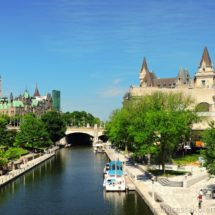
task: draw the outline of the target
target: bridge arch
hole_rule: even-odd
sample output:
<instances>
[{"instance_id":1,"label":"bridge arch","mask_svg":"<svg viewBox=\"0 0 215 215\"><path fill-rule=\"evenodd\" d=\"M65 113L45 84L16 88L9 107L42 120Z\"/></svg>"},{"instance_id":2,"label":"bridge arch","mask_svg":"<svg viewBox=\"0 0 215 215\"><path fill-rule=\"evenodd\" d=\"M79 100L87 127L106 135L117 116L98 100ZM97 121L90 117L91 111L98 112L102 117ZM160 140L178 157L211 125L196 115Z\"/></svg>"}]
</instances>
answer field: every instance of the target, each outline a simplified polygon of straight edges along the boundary
<instances>
[{"instance_id":1,"label":"bridge arch","mask_svg":"<svg viewBox=\"0 0 215 215\"><path fill-rule=\"evenodd\" d=\"M65 137L66 143L71 145L74 146L78 145L79 146L83 145L85 146L92 145L93 141L93 136L89 134L81 132L75 132L73 133L67 134Z\"/></svg>"},{"instance_id":2,"label":"bridge arch","mask_svg":"<svg viewBox=\"0 0 215 215\"><path fill-rule=\"evenodd\" d=\"M91 141L97 141L100 135L101 136L102 136L104 132L104 130L103 128L99 128L96 126L94 127L67 127L67 129L65 133L65 137L61 139L59 144L61 145L65 145L69 143L67 142L71 140L69 139L67 139L72 137L75 138L75 136L89 137Z\"/></svg>"}]
</instances>

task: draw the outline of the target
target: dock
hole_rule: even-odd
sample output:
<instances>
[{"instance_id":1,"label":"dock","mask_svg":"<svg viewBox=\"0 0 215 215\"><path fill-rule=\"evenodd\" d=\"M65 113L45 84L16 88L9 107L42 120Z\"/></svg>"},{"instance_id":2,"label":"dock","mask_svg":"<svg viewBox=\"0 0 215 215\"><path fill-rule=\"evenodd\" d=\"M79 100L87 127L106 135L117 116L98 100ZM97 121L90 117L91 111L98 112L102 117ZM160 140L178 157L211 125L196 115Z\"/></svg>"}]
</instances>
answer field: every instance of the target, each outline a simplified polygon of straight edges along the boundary
<instances>
[{"instance_id":1,"label":"dock","mask_svg":"<svg viewBox=\"0 0 215 215\"><path fill-rule=\"evenodd\" d=\"M126 183L126 191L135 191L136 189L136 187L135 186L129 178L128 176L125 177Z\"/></svg>"}]
</instances>

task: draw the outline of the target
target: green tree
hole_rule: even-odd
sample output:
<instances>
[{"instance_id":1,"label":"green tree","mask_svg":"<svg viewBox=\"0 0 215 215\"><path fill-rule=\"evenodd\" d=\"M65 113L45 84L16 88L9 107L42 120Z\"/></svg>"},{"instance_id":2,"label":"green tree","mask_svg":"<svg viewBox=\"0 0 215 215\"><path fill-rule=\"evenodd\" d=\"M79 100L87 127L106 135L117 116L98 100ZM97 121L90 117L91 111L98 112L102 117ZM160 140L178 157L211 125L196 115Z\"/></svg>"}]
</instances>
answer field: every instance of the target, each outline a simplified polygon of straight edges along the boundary
<instances>
[{"instance_id":1,"label":"green tree","mask_svg":"<svg viewBox=\"0 0 215 215\"><path fill-rule=\"evenodd\" d=\"M50 139L49 135L43 122L39 119L32 115L26 115L23 120L23 122L20 127L20 132L17 133L14 145L18 147L34 149L41 148L49 147L52 143L52 142Z\"/></svg>"},{"instance_id":2,"label":"green tree","mask_svg":"<svg viewBox=\"0 0 215 215\"><path fill-rule=\"evenodd\" d=\"M209 125L209 128L204 131L203 134L203 140L206 146L206 149L204 153L205 161L205 165L208 170L210 174L215 175L215 123L213 122L212 121Z\"/></svg>"},{"instance_id":3,"label":"green tree","mask_svg":"<svg viewBox=\"0 0 215 215\"><path fill-rule=\"evenodd\" d=\"M50 137L53 142L59 141L61 138L65 136L66 126L66 124L63 118L63 114L62 116L59 112L54 111L50 111L50 112L45 113L41 118L48 132Z\"/></svg>"},{"instance_id":4,"label":"green tree","mask_svg":"<svg viewBox=\"0 0 215 215\"><path fill-rule=\"evenodd\" d=\"M3 146L7 146L8 144L8 139L7 124L7 120L1 117L0 118L0 146L3 145Z\"/></svg>"},{"instance_id":5,"label":"green tree","mask_svg":"<svg viewBox=\"0 0 215 215\"><path fill-rule=\"evenodd\" d=\"M139 156L145 156L152 153L154 158L159 164L162 164L163 171L165 171L165 162L171 159L174 151L180 143L189 137L192 123L197 121L198 117L194 111L189 109L193 104L193 100L188 96L186 96L181 93L168 93L157 92L147 95L142 98L133 99L125 103L123 107L112 115L106 127L107 134L111 141L115 143L127 142L126 144L130 145L135 154Z\"/></svg>"},{"instance_id":6,"label":"green tree","mask_svg":"<svg viewBox=\"0 0 215 215\"><path fill-rule=\"evenodd\" d=\"M126 152L127 150L131 141L129 141L129 135L128 130L129 118L128 114L129 114L126 109L122 109L120 110L115 110L110 117L110 121L106 124L106 132L105 132L111 142L115 144L114 145L121 149L125 149Z\"/></svg>"},{"instance_id":7,"label":"green tree","mask_svg":"<svg viewBox=\"0 0 215 215\"><path fill-rule=\"evenodd\" d=\"M19 158L20 158L21 155L29 153L28 152L28 151L21 148L14 147L10 147L9 149L5 151L3 157L9 160L15 160Z\"/></svg>"},{"instance_id":8,"label":"green tree","mask_svg":"<svg viewBox=\"0 0 215 215\"><path fill-rule=\"evenodd\" d=\"M7 146L12 147L14 145L17 132L16 130L8 130L7 133Z\"/></svg>"},{"instance_id":9,"label":"green tree","mask_svg":"<svg viewBox=\"0 0 215 215\"><path fill-rule=\"evenodd\" d=\"M68 112L67 112L63 114L63 118L66 124L66 125L81 126L86 126L88 123L90 126L94 126L94 124L100 125L102 123L100 119L96 117L95 117L91 114L84 111L75 111L70 113Z\"/></svg>"}]
</instances>

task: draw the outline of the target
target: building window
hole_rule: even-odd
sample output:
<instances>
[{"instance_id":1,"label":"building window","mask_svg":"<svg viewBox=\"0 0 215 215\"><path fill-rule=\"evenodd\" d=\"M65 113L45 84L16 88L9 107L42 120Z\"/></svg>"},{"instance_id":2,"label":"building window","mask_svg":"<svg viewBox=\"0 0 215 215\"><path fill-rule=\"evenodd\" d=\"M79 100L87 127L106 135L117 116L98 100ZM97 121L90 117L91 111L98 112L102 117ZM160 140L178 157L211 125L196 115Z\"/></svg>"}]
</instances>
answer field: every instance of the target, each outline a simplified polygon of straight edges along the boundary
<instances>
[{"instance_id":1,"label":"building window","mask_svg":"<svg viewBox=\"0 0 215 215\"><path fill-rule=\"evenodd\" d=\"M199 103L196 107L196 111L199 112L209 112L210 110L210 104L209 104L205 102L201 102L203 103Z\"/></svg>"},{"instance_id":2,"label":"building window","mask_svg":"<svg viewBox=\"0 0 215 215\"><path fill-rule=\"evenodd\" d=\"M204 80L200 81L202 82L202 86L205 87L206 81Z\"/></svg>"}]
</instances>

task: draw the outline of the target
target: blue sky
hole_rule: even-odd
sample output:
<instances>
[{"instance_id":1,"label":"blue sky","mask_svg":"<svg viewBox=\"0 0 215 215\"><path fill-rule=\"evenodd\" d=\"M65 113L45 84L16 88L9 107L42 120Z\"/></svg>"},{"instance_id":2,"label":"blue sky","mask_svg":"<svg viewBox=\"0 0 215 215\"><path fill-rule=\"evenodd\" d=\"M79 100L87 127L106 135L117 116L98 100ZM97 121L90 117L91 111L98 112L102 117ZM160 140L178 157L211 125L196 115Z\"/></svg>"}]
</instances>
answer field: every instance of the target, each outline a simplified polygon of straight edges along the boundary
<instances>
[{"instance_id":1,"label":"blue sky","mask_svg":"<svg viewBox=\"0 0 215 215\"><path fill-rule=\"evenodd\" d=\"M139 84L138 76L144 56L147 58L149 69L154 71L159 77L173 77L177 75L179 67L187 68L192 76L195 73L200 61L204 46L208 47L211 58L215 61L215 18L214 14L215 0L182 0L178 1L172 0L68 0L9 0L0 2L0 73L3 79L3 95L8 96L11 91L16 95L20 94L27 88L32 95L37 83L42 95L54 89L62 90L62 111L86 110L105 120L113 109L120 107L122 103L122 98L129 86Z\"/></svg>"}]
</instances>

